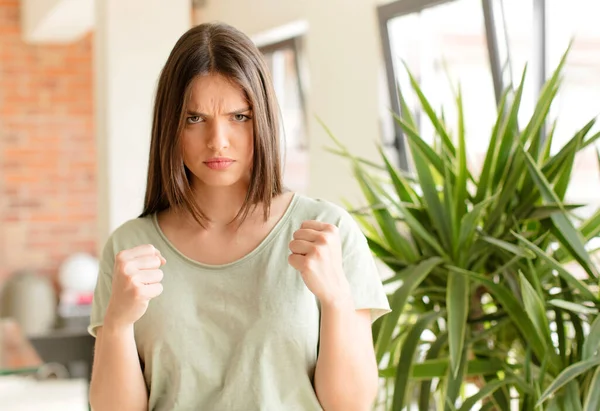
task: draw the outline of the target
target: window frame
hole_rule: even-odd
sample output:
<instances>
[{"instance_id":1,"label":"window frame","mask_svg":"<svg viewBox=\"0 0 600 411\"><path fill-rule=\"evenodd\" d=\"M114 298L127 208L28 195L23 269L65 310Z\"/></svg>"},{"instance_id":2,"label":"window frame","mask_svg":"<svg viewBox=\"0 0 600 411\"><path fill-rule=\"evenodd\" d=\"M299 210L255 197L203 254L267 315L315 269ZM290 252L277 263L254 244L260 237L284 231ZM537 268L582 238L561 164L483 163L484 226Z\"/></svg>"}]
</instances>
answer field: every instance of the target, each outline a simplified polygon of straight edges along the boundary
<instances>
[{"instance_id":1,"label":"window frame","mask_svg":"<svg viewBox=\"0 0 600 411\"><path fill-rule=\"evenodd\" d=\"M401 108L399 102L399 91L396 82L396 71L393 60L388 24L393 19L459 0L397 0L377 7L377 17L385 66L386 82L392 111L401 116ZM512 71L510 56L510 50L506 30L502 40L506 45L507 52L503 60L498 47L499 40L498 21L493 5L494 1L502 2L502 0L481 0L486 36L488 53L496 102L500 101L503 91L509 86L503 76L503 69ZM547 57L545 0L533 0L533 54L532 63L535 81L535 92L538 96L546 80ZM394 133L392 145L398 155L398 165L402 170L409 171L409 165L404 134L400 126L395 121L393 127Z\"/></svg>"}]
</instances>

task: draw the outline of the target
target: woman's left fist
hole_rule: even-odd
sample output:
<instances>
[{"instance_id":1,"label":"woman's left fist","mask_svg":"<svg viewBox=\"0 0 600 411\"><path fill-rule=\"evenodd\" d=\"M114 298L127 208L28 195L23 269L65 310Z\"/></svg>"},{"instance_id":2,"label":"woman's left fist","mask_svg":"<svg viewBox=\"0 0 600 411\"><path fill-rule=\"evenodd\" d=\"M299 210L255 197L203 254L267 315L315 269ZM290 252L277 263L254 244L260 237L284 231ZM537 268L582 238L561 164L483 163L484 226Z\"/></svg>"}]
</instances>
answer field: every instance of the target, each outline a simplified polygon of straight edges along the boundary
<instances>
[{"instance_id":1,"label":"woman's left fist","mask_svg":"<svg viewBox=\"0 0 600 411\"><path fill-rule=\"evenodd\" d=\"M341 242L338 229L335 225L312 220L303 222L300 229L295 232L289 246L292 253L288 259L290 265L300 272L306 285L322 304L326 304L341 298L347 298L350 294L350 287L343 271Z\"/></svg>"}]
</instances>

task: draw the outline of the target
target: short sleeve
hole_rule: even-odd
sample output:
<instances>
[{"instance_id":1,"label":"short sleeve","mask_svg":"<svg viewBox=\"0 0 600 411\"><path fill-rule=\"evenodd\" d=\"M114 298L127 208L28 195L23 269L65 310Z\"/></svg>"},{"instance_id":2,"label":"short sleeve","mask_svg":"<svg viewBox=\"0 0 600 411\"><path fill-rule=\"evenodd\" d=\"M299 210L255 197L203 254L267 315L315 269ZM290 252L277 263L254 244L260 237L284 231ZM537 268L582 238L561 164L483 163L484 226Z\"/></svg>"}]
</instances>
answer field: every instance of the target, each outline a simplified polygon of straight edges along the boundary
<instances>
[{"instance_id":1,"label":"short sleeve","mask_svg":"<svg viewBox=\"0 0 600 411\"><path fill-rule=\"evenodd\" d=\"M344 213L339 224L339 229L342 242L343 264L344 271L349 282L356 309L370 309L371 313L371 318L373 322L385 314L390 312L390 306L372 253L368 245L366 238L353 218L348 213Z\"/></svg>"},{"instance_id":2,"label":"short sleeve","mask_svg":"<svg viewBox=\"0 0 600 411\"><path fill-rule=\"evenodd\" d=\"M112 273L114 262L114 256L111 238L106 242L99 265L99 271L92 301L92 309L90 319L90 323L88 327L88 333L94 337L96 337L96 329L103 325L105 315L111 293L112 285Z\"/></svg>"}]
</instances>

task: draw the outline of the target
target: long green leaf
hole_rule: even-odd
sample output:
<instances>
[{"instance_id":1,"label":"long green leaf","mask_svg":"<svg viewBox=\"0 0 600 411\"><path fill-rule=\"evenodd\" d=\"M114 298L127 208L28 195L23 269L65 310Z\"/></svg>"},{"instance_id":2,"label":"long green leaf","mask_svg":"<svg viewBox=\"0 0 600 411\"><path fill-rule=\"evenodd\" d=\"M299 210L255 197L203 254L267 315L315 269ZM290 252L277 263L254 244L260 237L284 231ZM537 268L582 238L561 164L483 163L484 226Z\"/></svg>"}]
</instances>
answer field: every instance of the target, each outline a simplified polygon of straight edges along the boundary
<instances>
[{"instance_id":1,"label":"long green leaf","mask_svg":"<svg viewBox=\"0 0 600 411\"><path fill-rule=\"evenodd\" d=\"M552 214L565 212L563 210L567 211L571 211L585 206L582 204L563 204L562 207L554 204L547 204L549 205L531 206L531 212L527 215L522 217L527 220L540 220L550 218Z\"/></svg>"},{"instance_id":2,"label":"long green leaf","mask_svg":"<svg viewBox=\"0 0 600 411\"><path fill-rule=\"evenodd\" d=\"M542 153L540 157L540 164L547 162L551 154L552 144L553 144L555 132L557 124L557 118L552 123L552 124L546 136L542 150Z\"/></svg>"},{"instance_id":3,"label":"long green leaf","mask_svg":"<svg viewBox=\"0 0 600 411\"><path fill-rule=\"evenodd\" d=\"M564 319L563 310L559 308L555 308L554 311L555 315L556 333L558 341L558 351L562 361L563 365L567 365L567 354L568 356L567 347L567 337L568 337Z\"/></svg>"},{"instance_id":4,"label":"long green leaf","mask_svg":"<svg viewBox=\"0 0 600 411\"><path fill-rule=\"evenodd\" d=\"M600 146L596 145L595 150L596 148L596 152L598 163L599 173L600 171Z\"/></svg>"},{"instance_id":5,"label":"long green leaf","mask_svg":"<svg viewBox=\"0 0 600 411\"><path fill-rule=\"evenodd\" d=\"M412 203L416 203L416 196L414 192L407 181L406 177L401 175L395 167L391 163L383 148L380 145L378 148L385 165L385 169L389 175L398 196L401 202Z\"/></svg>"},{"instance_id":6,"label":"long green leaf","mask_svg":"<svg viewBox=\"0 0 600 411\"><path fill-rule=\"evenodd\" d=\"M522 153L517 151L511 160L510 164L506 165L506 176L503 180L503 185L492 189L499 193L498 200L496 201L489 214L484 229L485 232L491 235L495 233L503 234L503 230L499 223L502 217L506 217L507 212L511 212L510 208L507 208L515 198L515 194L518 190L519 183L523 176Z\"/></svg>"},{"instance_id":7,"label":"long green leaf","mask_svg":"<svg viewBox=\"0 0 600 411\"><path fill-rule=\"evenodd\" d=\"M471 250L470 249L474 241L477 234L478 223L479 223L483 213L491 203L495 200L495 196L491 196L475 205L472 210L463 216L460 222L460 230L458 242L459 251L461 249L463 253L459 258L459 262L461 266L466 266L465 262L466 262L471 254Z\"/></svg>"},{"instance_id":8,"label":"long green leaf","mask_svg":"<svg viewBox=\"0 0 600 411\"><path fill-rule=\"evenodd\" d=\"M542 260L549 265L552 269L556 270L559 276L565 280L570 286L579 291L582 297L586 300L594 302L598 300L586 285L581 282L567 271L564 267L537 246L522 236L514 232L512 234L537 255Z\"/></svg>"},{"instance_id":9,"label":"long green leaf","mask_svg":"<svg viewBox=\"0 0 600 411\"><path fill-rule=\"evenodd\" d=\"M570 411L582 411L582 406L581 402L579 398L579 383L575 380L571 380L567 385L564 390L565 390L564 400L565 408Z\"/></svg>"},{"instance_id":10,"label":"long green leaf","mask_svg":"<svg viewBox=\"0 0 600 411\"><path fill-rule=\"evenodd\" d=\"M437 254L444 258L450 258L436 239L408 209L404 204L390 197L389 193L382 191L381 194L383 195L397 208L404 218L405 222L411 230L412 235L420 238L435 250Z\"/></svg>"},{"instance_id":11,"label":"long green leaf","mask_svg":"<svg viewBox=\"0 0 600 411\"><path fill-rule=\"evenodd\" d=\"M565 245L574 251L577 260L588 273L591 277L598 278L597 272L585 248L579 232L575 228L565 213L551 215L551 219L555 227L564 237ZM562 203L553 191L545 177L535 165L530 155L523 150L528 168L532 177L535 181L546 203L551 203L561 205Z\"/></svg>"},{"instance_id":12,"label":"long green leaf","mask_svg":"<svg viewBox=\"0 0 600 411\"><path fill-rule=\"evenodd\" d=\"M563 168L571 168L574 160L573 153L581 150L586 143L581 144L581 141L594 125L597 119L592 119L583 127L553 156L546 161L541 170L549 183L554 183L563 172ZM524 193L529 193L522 200L516 211L516 215L521 215L531 208L531 205L537 203L541 196L540 191L532 187L524 187Z\"/></svg>"},{"instance_id":13,"label":"long green leaf","mask_svg":"<svg viewBox=\"0 0 600 411\"><path fill-rule=\"evenodd\" d=\"M454 197L454 191L451 185L447 183L453 174L451 170L452 166L448 157L444 155L444 176L442 186L443 184L443 199L444 211L449 220L449 226L450 234L449 238L450 252L455 260L458 252L458 245L457 241L458 237L458 227L456 215L456 205Z\"/></svg>"},{"instance_id":14,"label":"long green leaf","mask_svg":"<svg viewBox=\"0 0 600 411\"><path fill-rule=\"evenodd\" d=\"M445 411L450 411L455 409L456 400L460 392L463 385L464 375L466 371L467 363L467 347L464 347L464 351L460 357L461 359L460 363L456 372L451 372L447 379L446 388L446 392L445 396L446 402Z\"/></svg>"},{"instance_id":15,"label":"long green leaf","mask_svg":"<svg viewBox=\"0 0 600 411\"><path fill-rule=\"evenodd\" d=\"M537 103L530 121L523 132L522 141L521 141L523 145L528 139L528 135L533 135L539 133L541 128L545 122L552 103L559 87L563 67L566 63L567 57L570 50L571 43L563 55L552 75L546 82L540 92Z\"/></svg>"},{"instance_id":16,"label":"long green leaf","mask_svg":"<svg viewBox=\"0 0 600 411\"><path fill-rule=\"evenodd\" d=\"M583 315L592 314L598 314L598 309L589 307L583 305L559 299L550 299L547 303L555 307L561 308L574 313L585 314Z\"/></svg>"},{"instance_id":17,"label":"long green leaf","mask_svg":"<svg viewBox=\"0 0 600 411\"><path fill-rule=\"evenodd\" d=\"M569 185L572 179L572 171L574 167L574 163L578 149L581 145L583 139L583 135L579 135L574 146L572 150L568 151L568 156L565 161L563 166L558 173L556 181L554 185L554 191L557 197L562 201L565 197L566 192Z\"/></svg>"},{"instance_id":18,"label":"long green leaf","mask_svg":"<svg viewBox=\"0 0 600 411\"><path fill-rule=\"evenodd\" d=\"M460 274L449 272L447 299L449 343L451 365L452 367L452 374L455 378L458 373L462 360L461 356L463 352L465 338L467 326L466 322L469 310L469 278Z\"/></svg>"},{"instance_id":19,"label":"long green leaf","mask_svg":"<svg viewBox=\"0 0 600 411\"><path fill-rule=\"evenodd\" d=\"M422 381L431 380L437 378L443 378L447 375L449 368L449 357L427 360L418 363L414 363L411 374L411 379ZM467 366L467 376L471 377L485 375L494 375L503 370L503 365L501 360L494 358L482 360L476 359L468 361ZM387 369L386 376L395 375L394 369Z\"/></svg>"},{"instance_id":20,"label":"long green leaf","mask_svg":"<svg viewBox=\"0 0 600 411\"><path fill-rule=\"evenodd\" d=\"M536 333L541 336L542 336L550 351L552 348L552 342L549 325L544 304L536 291L521 272L519 274L521 285L521 291L525 308L525 311L533 323Z\"/></svg>"},{"instance_id":21,"label":"long green leaf","mask_svg":"<svg viewBox=\"0 0 600 411\"><path fill-rule=\"evenodd\" d=\"M412 155L416 170L420 180L427 211L440 234L444 248L451 249L451 237L450 220L441 203L434 181L429 164L426 160L422 152L412 139L409 139L408 142Z\"/></svg>"},{"instance_id":22,"label":"long green leaf","mask_svg":"<svg viewBox=\"0 0 600 411\"><path fill-rule=\"evenodd\" d=\"M495 238L487 236L482 236L481 239L486 242L502 249L510 253L520 257L530 259L535 258L535 254L527 249L521 248L511 243Z\"/></svg>"},{"instance_id":23,"label":"long green leaf","mask_svg":"<svg viewBox=\"0 0 600 411\"><path fill-rule=\"evenodd\" d=\"M472 410L475 405L480 401L492 394L498 389L504 386L509 386L515 382L515 380L509 378L509 379L500 380L496 380L488 383L475 394L465 400L459 411L468 411Z\"/></svg>"},{"instance_id":24,"label":"long green leaf","mask_svg":"<svg viewBox=\"0 0 600 411\"><path fill-rule=\"evenodd\" d=\"M417 131L410 126L401 118L394 114L393 116L395 121L400 125L405 134L407 141L411 141L420 148L423 154L431 165L438 173L443 175L443 160L418 133Z\"/></svg>"},{"instance_id":25,"label":"long green leaf","mask_svg":"<svg viewBox=\"0 0 600 411\"><path fill-rule=\"evenodd\" d=\"M594 373L589 388L588 393L585 399L584 406L584 411L596 411L600 410L600 367L598 367Z\"/></svg>"},{"instance_id":26,"label":"long green leaf","mask_svg":"<svg viewBox=\"0 0 600 411\"><path fill-rule=\"evenodd\" d=\"M462 94L459 86L458 92L455 98L458 111L458 131L457 133L458 147L456 167L457 167L454 197L455 204L454 217L455 221L461 221L467 210L466 204L467 196L467 178L468 174L467 161L464 120Z\"/></svg>"},{"instance_id":27,"label":"long green leaf","mask_svg":"<svg viewBox=\"0 0 600 411\"><path fill-rule=\"evenodd\" d=\"M541 169L543 173L549 181L554 181L559 174L561 169L565 166L565 164L571 157L572 150L581 150L585 143L581 144L582 139L584 138L594 125L597 119L593 119L590 121L574 134L574 136L553 156L545 163Z\"/></svg>"},{"instance_id":28,"label":"long green leaf","mask_svg":"<svg viewBox=\"0 0 600 411\"><path fill-rule=\"evenodd\" d=\"M600 132L598 132L591 137L590 137L584 141L581 147L581 151L582 150L586 148L590 145L595 143L599 138L600 140Z\"/></svg>"},{"instance_id":29,"label":"long green leaf","mask_svg":"<svg viewBox=\"0 0 600 411\"><path fill-rule=\"evenodd\" d=\"M553 394L568 383L591 369L600 365L600 355L587 360L581 361L571 365L563 370L543 393L535 406L539 406L542 404Z\"/></svg>"},{"instance_id":30,"label":"long green leaf","mask_svg":"<svg viewBox=\"0 0 600 411\"><path fill-rule=\"evenodd\" d=\"M398 230L395 220L387 209L377 208L373 208L372 213L380 227L381 231L387 242L389 248L402 254L408 261L412 262L417 259L417 253L410 241L403 237ZM354 171L357 179L364 195L371 205L382 204L382 200L374 189L372 181L368 177L359 165L355 164Z\"/></svg>"},{"instance_id":31,"label":"long green leaf","mask_svg":"<svg viewBox=\"0 0 600 411\"><path fill-rule=\"evenodd\" d=\"M396 228L394 219L386 209L373 209L373 213L379 224L382 228L382 232L393 249L401 251L409 261L416 261L416 255L411 243L401 236ZM327 134L332 140L353 162L353 169L356 177L365 196L371 205L382 204L375 192L366 182L365 178L366 174L360 165L355 156L351 155L339 140L335 137L331 131L319 117L317 120L324 129Z\"/></svg>"},{"instance_id":32,"label":"long green leaf","mask_svg":"<svg viewBox=\"0 0 600 411\"><path fill-rule=\"evenodd\" d=\"M518 116L526 77L527 67L525 67L522 74L520 84L515 92L508 117L502 126L501 137L499 141L499 145L494 164L494 172L491 189L493 193L498 189L501 181L506 181L509 173L510 167L514 162L514 152L513 148L517 139L515 137L518 132Z\"/></svg>"},{"instance_id":33,"label":"long green leaf","mask_svg":"<svg viewBox=\"0 0 600 411\"><path fill-rule=\"evenodd\" d=\"M523 314L523 308L513 294L507 287L495 283L486 277L476 273L453 266L447 266L449 270L468 276L474 281L486 286L492 294L504 308L510 316L526 341L531 346L533 351L538 358L543 358L547 355L553 354L546 349L546 344L540 335L530 332L536 328L528 316ZM550 365L553 371L557 371L560 367L560 359L556 356L552 361Z\"/></svg>"},{"instance_id":34,"label":"long green leaf","mask_svg":"<svg viewBox=\"0 0 600 411\"><path fill-rule=\"evenodd\" d=\"M600 235L600 209L598 209L595 214L586 220L580 227L580 231L586 242L599 235Z\"/></svg>"},{"instance_id":35,"label":"long green leaf","mask_svg":"<svg viewBox=\"0 0 600 411\"><path fill-rule=\"evenodd\" d=\"M498 139L502 130L502 126L504 119L503 115L507 101L508 89L502 95L498 109L498 115L493 128L480 175L479 181L477 185L477 192L474 201L476 203L481 203L488 194L490 190L490 181L494 173L493 164L494 166L496 156Z\"/></svg>"},{"instance_id":36,"label":"long green leaf","mask_svg":"<svg viewBox=\"0 0 600 411\"><path fill-rule=\"evenodd\" d=\"M376 342L376 346L377 362L379 363L387 351L388 345L409 297L413 291L431 272L434 268L441 264L443 260L438 257L432 257L424 261L413 267L411 275L407 276L406 280L394 293L391 303L392 312L386 315Z\"/></svg>"},{"instance_id":37,"label":"long green leaf","mask_svg":"<svg viewBox=\"0 0 600 411\"><path fill-rule=\"evenodd\" d=\"M411 111L411 107L407 103L404 97L404 93L398 83L398 86L397 84L400 107L400 111L401 117L412 129L417 130L418 128L415 121Z\"/></svg>"},{"instance_id":38,"label":"long green leaf","mask_svg":"<svg viewBox=\"0 0 600 411\"><path fill-rule=\"evenodd\" d=\"M415 358L415 353L419 344L421 335L428 325L432 321L444 314L443 310L438 312L431 312L422 316L411 328L402 346L400 358L397 368L393 401L393 409L402 410L405 404L405 396L411 373L412 364Z\"/></svg>"},{"instance_id":39,"label":"long green leaf","mask_svg":"<svg viewBox=\"0 0 600 411\"><path fill-rule=\"evenodd\" d=\"M354 156L355 160L359 162L360 164L365 165L376 170L383 171L384 169L381 164L376 163L370 160L360 157ZM349 158L349 155L347 151L332 148L328 147L324 147L323 150L340 157ZM411 179L407 174L406 179Z\"/></svg>"},{"instance_id":40,"label":"long green leaf","mask_svg":"<svg viewBox=\"0 0 600 411\"><path fill-rule=\"evenodd\" d=\"M593 323L591 325L589 333L583 344L582 353L582 360L586 360L592 358L596 353L600 347L600 316L597 316Z\"/></svg>"},{"instance_id":41,"label":"long green leaf","mask_svg":"<svg viewBox=\"0 0 600 411\"><path fill-rule=\"evenodd\" d=\"M417 96L425 113L428 117L436 131L441 138L444 146L449 153L454 157L456 154L455 148L442 122L433 109L412 73L406 64L404 64L407 73L409 77L412 88Z\"/></svg>"},{"instance_id":42,"label":"long green leaf","mask_svg":"<svg viewBox=\"0 0 600 411\"><path fill-rule=\"evenodd\" d=\"M448 336L447 332L438 333L436 340L431 345L425 358L425 361L437 359L443 347L447 345ZM432 380L430 379L421 382L419 397L419 402L418 404L419 410L428 410L431 397ZM413 368L413 373L411 378L415 379L415 370L418 365L414 363ZM447 362L446 367L442 367L443 369L441 372L440 377L446 374Z\"/></svg>"}]
</instances>

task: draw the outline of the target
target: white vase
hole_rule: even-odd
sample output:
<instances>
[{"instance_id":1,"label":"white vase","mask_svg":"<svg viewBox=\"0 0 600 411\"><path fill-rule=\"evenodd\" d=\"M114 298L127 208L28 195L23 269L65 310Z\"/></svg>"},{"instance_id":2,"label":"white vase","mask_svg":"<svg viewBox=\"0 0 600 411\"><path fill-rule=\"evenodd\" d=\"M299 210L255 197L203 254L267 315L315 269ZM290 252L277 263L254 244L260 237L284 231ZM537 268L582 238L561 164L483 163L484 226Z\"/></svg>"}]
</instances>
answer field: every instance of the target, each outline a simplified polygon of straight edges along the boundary
<instances>
[{"instance_id":1,"label":"white vase","mask_svg":"<svg viewBox=\"0 0 600 411\"><path fill-rule=\"evenodd\" d=\"M20 327L27 336L45 334L54 327L56 316L56 306L57 300L55 291L49 279L43 276L37 275L31 272L22 272L14 275L7 280L3 289L2 296L2 317L12 318L18 322Z\"/></svg>"}]
</instances>

